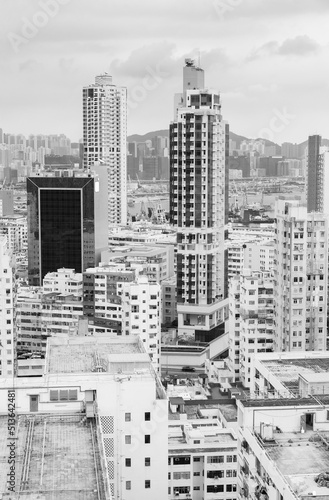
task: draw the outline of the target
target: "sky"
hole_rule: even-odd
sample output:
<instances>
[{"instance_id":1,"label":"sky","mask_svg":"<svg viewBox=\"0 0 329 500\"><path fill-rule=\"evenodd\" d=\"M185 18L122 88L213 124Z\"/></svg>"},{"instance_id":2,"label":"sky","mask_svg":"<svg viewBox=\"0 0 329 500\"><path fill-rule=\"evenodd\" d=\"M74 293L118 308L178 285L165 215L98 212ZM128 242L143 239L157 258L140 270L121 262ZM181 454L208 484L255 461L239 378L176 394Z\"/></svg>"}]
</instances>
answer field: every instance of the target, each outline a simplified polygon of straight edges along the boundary
<instances>
[{"instance_id":1,"label":"sky","mask_svg":"<svg viewBox=\"0 0 329 500\"><path fill-rule=\"evenodd\" d=\"M112 75L114 84L127 87L129 99L128 114L128 133L143 133L159 129L166 129L173 118L173 97L182 87L182 70L185 58L193 58L205 71L206 86L221 92L223 119L229 123L231 131L251 138L264 137L275 142L300 142L317 133L329 139L329 0L28 0L1 0L0 21L1 34L0 49L0 126L4 132L16 134L66 134L73 142L82 138L82 88L94 82L95 75L107 72Z\"/></svg>"}]
</instances>

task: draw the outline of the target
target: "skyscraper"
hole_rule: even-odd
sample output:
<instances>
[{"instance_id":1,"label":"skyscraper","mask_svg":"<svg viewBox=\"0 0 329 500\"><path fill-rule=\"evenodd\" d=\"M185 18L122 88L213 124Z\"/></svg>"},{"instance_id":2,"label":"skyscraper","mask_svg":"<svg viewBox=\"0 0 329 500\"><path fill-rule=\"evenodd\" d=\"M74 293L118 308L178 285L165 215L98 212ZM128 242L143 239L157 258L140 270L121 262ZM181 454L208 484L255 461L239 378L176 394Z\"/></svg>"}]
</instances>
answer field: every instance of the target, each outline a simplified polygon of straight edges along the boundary
<instances>
[{"instance_id":1,"label":"skyscraper","mask_svg":"<svg viewBox=\"0 0 329 500\"><path fill-rule=\"evenodd\" d=\"M107 229L108 225L106 207L107 194L106 173L99 167L99 174L77 170L60 170L49 172L43 172L27 179L28 239L28 276L30 285L41 286L44 276L49 272L54 272L61 268L70 268L80 273L99 262L101 251L107 248Z\"/></svg>"},{"instance_id":2,"label":"skyscraper","mask_svg":"<svg viewBox=\"0 0 329 500\"><path fill-rule=\"evenodd\" d=\"M224 300L224 235L225 213L225 124L222 120L220 97L218 92L205 88L204 83L204 72L188 59L183 71L183 93L175 96L175 121L170 124L170 216L171 222L177 229L177 294L178 328L180 334L193 334L197 340L209 341L224 332L224 322L227 316L227 306Z\"/></svg>"},{"instance_id":3,"label":"skyscraper","mask_svg":"<svg viewBox=\"0 0 329 500\"><path fill-rule=\"evenodd\" d=\"M83 88L83 131L84 153L84 168L93 168L99 161L107 172L108 194L108 216L110 225L127 224L127 173L126 146L127 124L127 93L126 88L117 86L112 83L112 77L106 73L95 77L95 83Z\"/></svg>"},{"instance_id":4,"label":"skyscraper","mask_svg":"<svg viewBox=\"0 0 329 500\"><path fill-rule=\"evenodd\" d=\"M307 208L308 212L322 212L329 215L329 198L327 194L329 190L329 151L327 147L321 147L321 135L309 136L308 143L307 181L306 185L307 197Z\"/></svg>"},{"instance_id":5,"label":"skyscraper","mask_svg":"<svg viewBox=\"0 0 329 500\"><path fill-rule=\"evenodd\" d=\"M308 151L307 174L307 211L310 212L315 211L319 211L320 185L320 168L321 168L319 155L320 155L321 140L321 136L317 135L309 136L308 143Z\"/></svg>"}]
</instances>

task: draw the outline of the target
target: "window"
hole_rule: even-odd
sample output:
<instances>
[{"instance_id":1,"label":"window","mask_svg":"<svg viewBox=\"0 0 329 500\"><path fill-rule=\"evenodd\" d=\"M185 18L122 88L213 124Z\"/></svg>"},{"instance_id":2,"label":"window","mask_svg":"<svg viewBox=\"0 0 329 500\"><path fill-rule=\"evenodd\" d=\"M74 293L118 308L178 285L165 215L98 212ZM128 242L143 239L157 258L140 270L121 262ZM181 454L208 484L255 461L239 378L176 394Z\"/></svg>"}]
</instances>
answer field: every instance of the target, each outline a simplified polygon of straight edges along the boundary
<instances>
[{"instance_id":1,"label":"window","mask_svg":"<svg viewBox=\"0 0 329 500\"><path fill-rule=\"evenodd\" d=\"M236 484L230 484L226 485L226 491L229 492L236 492Z\"/></svg>"},{"instance_id":2,"label":"window","mask_svg":"<svg viewBox=\"0 0 329 500\"><path fill-rule=\"evenodd\" d=\"M224 490L224 485L208 485L207 488L207 493L212 493L223 492Z\"/></svg>"},{"instance_id":3,"label":"window","mask_svg":"<svg viewBox=\"0 0 329 500\"><path fill-rule=\"evenodd\" d=\"M130 458L126 458L125 461L125 466L127 467L131 467L131 459Z\"/></svg>"},{"instance_id":4,"label":"window","mask_svg":"<svg viewBox=\"0 0 329 500\"><path fill-rule=\"evenodd\" d=\"M131 444L131 435L125 435L125 444Z\"/></svg>"},{"instance_id":5,"label":"window","mask_svg":"<svg viewBox=\"0 0 329 500\"><path fill-rule=\"evenodd\" d=\"M237 462L237 456L235 455L231 456L233 455L227 455L226 460L228 462Z\"/></svg>"},{"instance_id":6,"label":"window","mask_svg":"<svg viewBox=\"0 0 329 500\"><path fill-rule=\"evenodd\" d=\"M130 422L131 420L131 413L125 413L125 420L126 422Z\"/></svg>"},{"instance_id":7,"label":"window","mask_svg":"<svg viewBox=\"0 0 329 500\"><path fill-rule=\"evenodd\" d=\"M151 464L151 458L149 457L145 457L145 466L150 466Z\"/></svg>"},{"instance_id":8,"label":"window","mask_svg":"<svg viewBox=\"0 0 329 500\"><path fill-rule=\"evenodd\" d=\"M50 390L50 401L77 401L77 389L68 389L66 390Z\"/></svg>"},{"instance_id":9,"label":"window","mask_svg":"<svg viewBox=\"0 0 329 500\"><path fill-rule=\"evenodd\" d=\"M178 457L174 457L173 460L173 465L183 465L190 464L190 456L180 456Z\"/></svg>"},{"instance_id":10,"label":"window","mask_svg":"<svg viewBox=\"0 0 329 500\"><path fill-rule=\"evenodd\" d=\"M151 481L149 480L145 480L145 488L147 489L151 488Z\"/></svg>"},{"instance_id":11,"label":"window","mask_svg":"<svg viewBox=\"0 0 329 500\"><path fill-rule=\"evenodd\" d=\"M150 412L145 412L145 421L150 421L151 420L151 416Z\"/></svg>"},{"instance_id":12,"label":"window","mask_svg":"<svg viewBox=\"0 0 329 500\"><path fill-rule=\"evenodd\" d=\"M151 436L149 435L145 435L145 436L144 440L145 444L149 444L151 441L150 437L151 439Z\"/></svg>"},{"instance_id":13,"label":"window","mask_svg":"<svg viewBox=\"0 0 329 500\"><path fill-rule=\"evenodd\" d=\"M224 456L211 456L207 457L207 463L223 463L224 461Z\"/></svg>"},{"instance_id":14,"label":"window","mask_svg":"<svg viewBox=\"0 0 329 500\"><path fill-rule=\"evenodd\" d=\"M131 481L126 481L126 490L131 490Z\"/></svg>"}]
</instances>

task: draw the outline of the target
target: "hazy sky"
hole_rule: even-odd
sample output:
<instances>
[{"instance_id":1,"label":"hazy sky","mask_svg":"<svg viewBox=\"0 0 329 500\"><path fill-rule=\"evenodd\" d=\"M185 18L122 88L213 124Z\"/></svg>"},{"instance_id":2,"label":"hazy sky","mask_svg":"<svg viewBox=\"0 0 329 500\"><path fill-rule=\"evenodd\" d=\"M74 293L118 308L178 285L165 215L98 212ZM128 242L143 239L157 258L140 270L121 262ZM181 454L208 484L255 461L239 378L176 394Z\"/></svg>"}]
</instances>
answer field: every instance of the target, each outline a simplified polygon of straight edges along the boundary
<instances>
[{"instance_id":1,"label":"hazy sky","mask_svg":"<svg viewBox=\"0 0 329 500\"><path fill-rule=\"evenodd\" d=\"M310 134L318 133L329 139L329 0L37 0L1 0L0 22L2 35L0 61L1 68L0 125L6 133L66 133L73 141L82 137L82 87L93 82L95 75L104 72L112 74L114 83L127 87L130 98L128 133L142 133L152 130L166 128L173 117L173 95L182 89L182 69L185 57L199 58L206 75L206 86L221 91L223 116L229 123L232 131L250 137L257 137L259 133L279 143L284 141L301 142Z\"/></svg>"}]
</instances>

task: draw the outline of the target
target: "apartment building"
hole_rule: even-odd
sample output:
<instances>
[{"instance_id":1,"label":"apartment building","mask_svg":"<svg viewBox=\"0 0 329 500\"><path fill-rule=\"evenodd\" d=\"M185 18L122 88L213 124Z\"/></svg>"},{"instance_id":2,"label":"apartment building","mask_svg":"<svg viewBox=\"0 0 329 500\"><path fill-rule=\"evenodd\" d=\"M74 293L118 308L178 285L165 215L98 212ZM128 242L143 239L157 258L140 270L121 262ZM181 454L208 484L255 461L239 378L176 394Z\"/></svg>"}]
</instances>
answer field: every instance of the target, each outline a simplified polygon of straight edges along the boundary
<instances>
[{"instance_id":1,"label":"apartment building","mask_svg":"<svg viewBox=\"0 0 329 500\"><path fill-rule=\"evenodd\" d=\"M226 169L226 139L228 151L228 129L222 118L220 96L218 92L206 88L204 82L204 72L188 59L183 70L183 93L175 95L175 118L170 127L170 219L177 231L177 305L179 334L192 334L196 340L207 342L222 334L227 314L225 296L225 282L224 231L228 173Z\"/></svg>"},{"instance_id":2,"label":"apartment building","mask_svg":"<svg viewBox=\"0 0 329 500\"><path fill-rule=\"evenodd\" d=\"M9 249L7 238L3 236L0 236L0 307L1 311L0 320L0 377L14 376L14 363L16 336L14 320L14 281L13 272L12 253Z\"/></svg>"},{"instance_id":3,"label":"apartment building","mask_svg":"<svg viewBox=\"0 0 329 500\"><path fill-rule=\"evenodd\" d=\"M82 298L83 290L83 286L82 273L76 273L74 269L69 269L64 268L56 270L58 272L47 273L43 280L43 293L54 293L67 294Z\"/></svg>"},{"instance_id":4,"label":"apartment building","mask_svg":"<svg viewBox=\"0 0 329 500\"><path fill-rule=\"evenodd\" d=\"M226 241L226 246L228 253L228 278L230 279L235 275L241 273L245 269L250 269L256 271L267 271L274 268L275 248L274 239L270 240L267 238L262 238L261 233L260 235L253 240L240 238L240 240L235 237L235 239Z\"/></svg>"},{"instance_id":5,"label":"apartment building","mask_svg":"<svg viewBox=\"0 0 329 500\"><path fill-rule=\"evenodd\" d=\"M280 196L276 203L276 238L275 283L274 291L275 295L275 316L276 328L275 351L284 351L325 350L327 335L327 298L328 276L328 223L326 215L317 212L307 213L307 208L298 199L288 200Z\"/></svg>"},{"instance_id":6,"label":"apartment building","mask_svg":"<svg viewBox=\"0 0 329 500\"><path fill-rule=\"evenodd\" d=\"M135 334L141 337L157 371L160 366L161 314L161 289L160 285L149 280L147 276L139 275L139 271L142 272L142 266L132 268L123 263L112 263L89 269L83 274L83 308L85 316L89 318L91 324L89 328L97 335L103 335L107 333L113 333L124 336Z\"/></svg>"},{"instance_id":7,"label":"apartment building","mask_svg":"<svg viewBox=\"0 0 329 500\"><path fill-rule=\"evenodd\" d=\"M112 81L112 77L106 73L95 77L95 83L83 88L83 121L84 169L93 169L95 164L100 164L107 176L106 184L108 196L106 198L108 202L107 208L109 227L127 223L127 161L126 157L127 117L127 88L116 86Z\"/></svg>"},{"instance_id":8,"label":"apartment building","mask_svg":"<svg viewBox=\"0 0 329 500\"><path fill-rule=\"evenodd\" d=\"M233 429L223 429L216 418L206 419L193 419L186 421L169 421L168 480L168 499L190 498L194 500L222 499L229 500L237 500L237 439Z\"/></svg>"},{"instance_id":9,"label":"apartment building","mask_svg":"<svg viewBox=\"0 0 329 500\"><path fill-rule=\"evenodd\" d=\"M16 463L22 463L22 474L16 474L15 488L19 491L33 491L34 496L48 496L50 490L54 498L101 498L111 500L118 498L133 499L137 498L167 500L168 493L168 404L164 390L139 337L133 336L128 338L101 338L79 337L75 339L49 339L47 350L44 376L36 378L3 378L0 389L0 413L7 416L0 418L1 435L6 436L8 425L8 391L16 406ZM8 460L8 446L0 447L0 458L2 465L0 476L0 494L6 493L10 471ZM32 467L22 459L27 453L32 457L43 456L43 467Z\"/></svg>"},{"instance_id":10,"label":"apartment building","mask_svg":"<svg viewBox=\"0 0 329 500\"><path fill-rule=\"evenodd\" d=\"M248 270L244 270L239 276L232 280L230 294L230 317L229 350L229 363L232 373L234 372L235 380L239 380L245 388L250 388L251 367L252 359L255 354L261 352L273 352L275 328L274 319L274 281L272 272L260 272Z\"/></svg>"},{"instance_id":11,"label":"apartment building","mask_svg":"<svg viewBox=\"0 0 329 500\"><path fill-rule=\"evenodd\" d=\"M105 264L112 262L124 262L131 266L137 265L138 267L143 266L143 273L148 276L149 279L160 283L174 274L174 244L162 245L158 243L151 245L150 244L138 243L126 241L126 242L119 246L115 245L110 246L108 250L104 250L101 255L101 262Z\"/></svg>"},{"instance_id":12,"label":"apartment building","mask_svg":"<svg viewBox=\"0 0 329 500\"><path fill-rule=\"evenodd\" d=\"M47 338L51 336L66 335L74 335L78 332L79 323L83 315L83 306L81 298L71 294L62 294L58 292L44 293L43 288L22 286L17 289L16 308L17 351L19 355L25 352L40 352L44 356L46 349Z\"/></svg>"},{"instance_id":13,"label":"apartment building","mask_svg":"<svg viewBox=\"0 0 329 500\"><path fill-rule=\"evenodd\" d=\"M238 456L239 468L238 483L239 499L304 500L313 498L324 499L329 497L329 490L326 480L329 463L327 447L329 435L329 403L328 352L304 352L299 353L283 352L256 356L251 391L253 399L237 401L239 430L238 435Z\"/></svg>"},{"instance_id":14,"label":"apartment building","mask_svg":"<svg viewBox=\"0 0 329 500\"><path fill-rule=\"evenodd\" d=\"M0 235L8 237L7 238L9 250L16 254L23 252L27 252L27 222L25 217L18 216L14 216L10 217L1 217L0 222Z\"/></svg>"}]
</instances>

